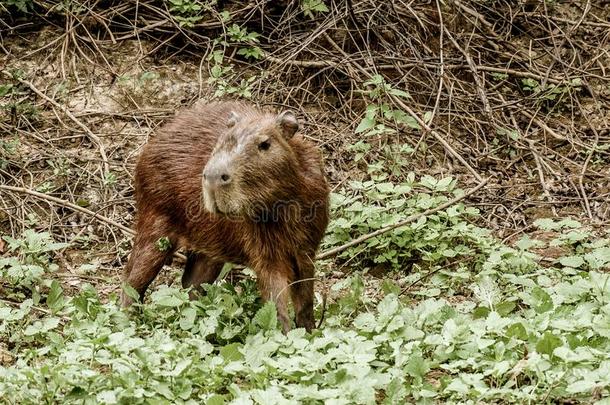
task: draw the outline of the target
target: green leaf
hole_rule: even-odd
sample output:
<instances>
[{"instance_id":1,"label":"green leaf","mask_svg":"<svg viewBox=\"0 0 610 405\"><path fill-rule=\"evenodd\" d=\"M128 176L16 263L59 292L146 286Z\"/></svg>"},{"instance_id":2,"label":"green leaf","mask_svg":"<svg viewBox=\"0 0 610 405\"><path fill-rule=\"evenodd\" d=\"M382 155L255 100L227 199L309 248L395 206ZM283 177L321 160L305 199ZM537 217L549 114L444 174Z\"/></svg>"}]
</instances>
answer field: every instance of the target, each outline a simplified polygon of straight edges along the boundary
<instances>
[{"instance_id":1,"label":"green leaf","mask_svg":"<svg viewBox=\"0 0 610 405\"><path fill-rule=\"evenodd\" d=\"M183 291L179 291L175 289L166 287L165 288L161 288L152 292L151 297L151 301L155 304L162 307L178 307L190 301L189 300L187 293Z\"/></svg>"},{"instance_id":2,"label":"green leaf","mask_svg":"<svg viewBox=\"0 0 610 405\"><path fill-rule=\"evenodd\" d=\"M595 381L590 379L585 379L587 380L582 380L575 382L571 384L566 387L566 391L573 394L580 393L589 393L598 385Z\"/></svg>"},{"instance_id":3,"label":"green leaf","mask_svg":"<svg viewBox=\"0 0 610 405\"><path fill-rule=\"evenodd\" d=\"M65 300L63 296L63 291L59 283L54 279L51 284L49 292L46 301L48 307L55 313L61 309L62 309L65 303Z\"/></svg>"},{"instance_id":4,"label":"green leaf","mask_svg":"<svg viewBox=\"0 0 610 405\"><path fill-rule=\"evenodd\" d=\"M562 346L562 340L551 332L545 332L541 339L537 342L536 346L536 350L538 353L545 354L552 356L554 349L558 347Z\"/></svg>"},{"instance_id":5,"label":"green leaf","mask_svg":"<svg viewBox=\"0 0 610 405\"><path fill-rule=\"evenodd\" d=\"M194 327L197 314L196 310L195 309L191 307L187 307L182 310L182 317L180 318L179 325L182 330L190 330Z\"/></svg>"},{"instance_id":6,"label":"green leaf","mask_svg":"<svg viewBox=\"0 0 610 405\"><path fill-rule=\"evenodd\" d=\"M445 389L445 390L454 392L462 394L466 394L469 392L470 386L466 385L459 377L452 380Z\"/></svg>"},{"instance_id":7,"label":"green leaf","mask_svg":"<svg viewBox=\"0 0 610 405\"><path fill-rule=\"evenodd\" d=\"M485 318L489 315L490 311L490 309L481 305L474 310L472 314L475 320L476 319Z\"/></svg>"},{"instance_id":8,"label":"green leaf","mask_svg":"<svg viewBox=\"0 0 610 405\"><path fill-rule=\"evenodd\" d=\"M355 131L355 133L361 133L366 131L374 127L376 123L376 121L374 117L365 116L357 127Z\"/></svg>"},{"instance_id":9,"label":"green leaf","mask_svg":"<svg viewBox=\"0 0 610 405\"><path fill-rule=\"evenodd\" d=\"M406 99L411 98L410 94L408 92L398 89L392 89L388 92L392 95Z\"/></svg>"},{"instance_id":10,"label":"green leaf","mask_svg":"<svg viewBox=\"0 0 610 405\"><path fill-rule=\"evenodd\" d=\"M551 230L558 229L559 227L553 219L547 218L542 218L534 221L534 225L543 230Z\"/></svg>"},{"instance_id":11,"label":"green leaf","mask_svg":"<svg viewBox=\"0 0 610 405\"><path fill-rule=\"evenodd\" d=\"M436 191L447 191L453 180L453 178L454 177L451 176L443 178L437 182L435 187Z\"/></svg>"},{"instance_id":12,"label":"green leaf","mask_svg":"<svg viewBox=\"0 0 610 405\"><path fill-rule=\"evenodd\" d=\"M264 330L273 330L277 328L277 313L275 303L271 301L268 301L259 309L254 317L254 323Z\"/></svg>"},{"instance_id":13,"label":"green leaf","mask_svg":"<svg viewBox=\"0 0 610 405\"><path fill-rule=\"evenodd\" d=\"M382 193L391 193L394 189L394 185L391 183L387 182L385 183L380 183L376 184L376 188Z\"/></svg>"},{"instance_id":14,"label":"green leaf","mask_svg":"<svg viewBox=\"0 0 610 405\"><path fill-rule=\"evenodd\" d=\"M244 359L244 356L240 350L244 346L239 343L231 343L220 348L220 356L227 362L239 361Z\"/></svg>"},{"instance_id":15,"label":"green leaf","mask_svg":"<svg viewBox=\"0 0 610 405\"><path fill-rule=\"evenodd\" d=\"M405 368L405 372L412 377L421 382L430 368L428 362L419 354L414 355L410 355L409 359Z\"/></svg>"},{"instance_id":16,"label":"green leaf","mask_svg":"<svg viewBox=\"0 0 610 405\"><path fill-rule=\"evenodd\" d=\"M435 190L437 186L438 182L439 181L435 178L429 175L425 175L421 177L420 183L421 185L432 190Z\"/></svg>"},{"instance_id":17,"label":"green leaf","mask_svg":"<svg viewBox=\"0 0 610 405\"><path fill-rule=\"evenodd\" d=\"M496 304L494 308L498 314L499 314L504 317L508 316L516 307L516 306L515 302L510 301L507 301Z\"/></svg>"},{"instance_id":18,"label":"green leaf","mask_svg":"<svg viewBox=\"0 0 610 405\"><path fill-rule=\"evenodd\" d=\"M518 240L515 245L521 250L527 250L537 245L537 241L533 239L531 239L529 235L525 235Z\"/></svg>"},{"instance_id":19,"label":"green leaf","mask_svg":"<svg viewBox=\"0 0 610 405\"><path fill-rule=\"evenodd\" d=\"M532 305L536 312L541 313L547 312L553 308L553 303L551 298L549 294L539 287L534 287L531 292L531 300L530 305Z\"/></svg>"},{"instance_id":20,"label":"green leaf","mask_svg":"<svg viewBox=\"0 0 610 405\"><path fill-rule=\"evenodd\" d=\"M423 119L425 123L430 124L431 121L433 117L433 112L431 111L427 111L424 115Z\"/></svg>"},{"instance_id":21,"label":"green leaf","mask_svg":"<svg viewBox=\"0 0 610 405\"><path fill-rule=\"evenodd\" d=\"M384 388L385 394L384 404L395 404L404 403L404 400L407 394L407 390L404 383L401 378L394 378L387 387Z\"/></svg>"},{"instance_id":22,"label":"green leaf","mask_svg":"<svg viewBox=\"0 0 610 405\"><path fill-rule=\"evenodd\" d=\"M11 84L2 84L4 85L0 85L0 97L3 97L7 95L13 89L13 85Z\"/></svg>"},{"instance_id":23,"label":"green leaf","mask_svg":"<svg viewBox=\"0 0 610 405\"><path fill-rule=\"evenodd\" d=\"M56 328L60 324L60 319L55 317L49 317L47 318L43 318L42 321L36 321L27 327L23 333L27 336L36 335L36 334L49 332L51 330Z\"/></svg>"},{"instance_id":24,"label":"green leaf","mask_svg":"<svg viewBox=\"0 0 610 405\"><path fill-rule=\"evenodd\" d=\"M208 398L205 404L208 405L222 405L226 404L227 398L225 395L222 395L216 394L209 398Z\"/></svg>"},{"instance_id":25,"label":"green leaf","mask_svg":"<svg viewBox=\"0 0 610 405\"><path fill-rule=\"evenodd\" d=\"M404 113L400 118L401 119L397 119L398 122L405 124L409 127L413 129L420 130L421 128L420 124L418 122L414 117L409 114Z\"/></svg>"},{"instance_id":26,"label":"green leaf","mask_svg":"<svg viewBox=\"0 0 610 405\"><path fill-rule=\"evenodd\" d=\"M521 340L527 340L528 337L527 332L524 326L520 321L509 326L506 330L506 336L510 338L510 337L514 337Z\"/></svg>"},{"instance_id":27,"label":"green leaf","mask_svg":"<svg viewBox=\"0 0 610 405\"><path fill-rule=\"evenodd\" d=\"M583 257L579 256L566 256L568 257L563 257L559 259L559 262L564 266L569 267L578 268L584 264L585 262Z\"/></svg>"},{"instance_id":28,"label":"green leaf","mask_svg":"<svg viewBox=\"0 0 610 405\"><path fill-rule=\"evenodd\" d=\"M121 287L124 293L135 302L138 302L140 299L140 294L132 287L129 284L123 283Z\"/></svg>"},{"instance_id":29,"label":"green leaf","mask_svg":"<svg viewBox=\"0 0 610 405\"><path fill-rule=\"evenodd\" d=\"M90 202L86 199L82 198L78 198L76 201L77 206L86 207L90 206Z\"/></svg>"}]
</instances>

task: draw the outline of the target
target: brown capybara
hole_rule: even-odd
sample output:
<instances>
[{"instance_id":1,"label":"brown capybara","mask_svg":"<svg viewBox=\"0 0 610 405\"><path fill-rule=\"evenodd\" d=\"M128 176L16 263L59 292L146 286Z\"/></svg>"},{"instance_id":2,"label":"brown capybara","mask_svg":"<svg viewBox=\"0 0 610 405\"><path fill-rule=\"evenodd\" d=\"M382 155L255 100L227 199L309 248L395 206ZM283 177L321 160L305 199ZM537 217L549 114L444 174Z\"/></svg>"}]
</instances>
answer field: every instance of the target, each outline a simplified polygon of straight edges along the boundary
<instances>
[{"instance_id":1,"label":"brown capybara","mask_svg":"<svg viewBox=\"0 0 610 405\"><path fill-rule=\"evenodd\" d=\"M269 114L244 103L221 102L195 106L179 114L153 137L144 148L137 163L135 175L135 190L137 213L134 245L125 270L124 281L138 291L141 299L148 286L177 248L185 247L188 257L182 280L183 286L197 290L201 283L212 283L217 277L225 262L247 265L255 271L263 299L275 301L283 331L289 330L288 295L292 300L296 316L296 325L310 330L314 327L313 304L314 256L328 224L329 189L326 182L318 149L297 133L299 125L293 113ZM121 299L123 306L131 305L131 299L123 292Z\"/></svg>"}]
</instances>

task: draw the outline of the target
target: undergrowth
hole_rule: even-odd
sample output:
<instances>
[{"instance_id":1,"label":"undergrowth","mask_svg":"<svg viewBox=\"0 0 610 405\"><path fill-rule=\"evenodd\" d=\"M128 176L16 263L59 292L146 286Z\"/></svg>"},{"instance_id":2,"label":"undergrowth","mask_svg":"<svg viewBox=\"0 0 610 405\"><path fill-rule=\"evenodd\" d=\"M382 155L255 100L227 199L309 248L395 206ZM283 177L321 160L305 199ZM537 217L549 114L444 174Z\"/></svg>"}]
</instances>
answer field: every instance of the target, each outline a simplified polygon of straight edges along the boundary
<instances>
[{"instance_id":1,"label":"undergrowth","mask_svg":"<svg viewBox=\"0 0 610 405\"><path fill-rule=\"evenodd\" d=\"M3 237L0 261L0 403L146 403L231 404L576 403L610 404L610 237L570 219L536 220L533 231L505 244L495 239L490 230L481 227L478 209L459 203L343 251L334 262L319 262L316 317L324 322L311 335L300 329L281 334L273 304L262 304L254 280L247 278L233 285L222 281L206 287L206 294L197 301L188 300L188 291L165 285L152 290L146 302L128 311L119 310L117 296L84 282L70 289L56 273L64 243L56 243L50 233L29 229L18 238ZM443 43L425 47L424 56L400 57L418 69L407 75L370 73L361 56L333 54L335 39L344 41L358 21L372 2L361 2L339 26L333 19L338 5L317 0L304 0L274 24L256 25L248 7L219 8L216 1L170 0L135 9L147 25L138 29L150 36L154 27L170 23L193 44L204 47L209 76L198 78L213 90L209 98L236 97L261 101L262 83L269 79L282 95L282 104L300 105L311 96L319 104L319 89L330 89L326 79L339 83L329 102L352 109L352 99L363 102L346 117L358 139L346 149L356 168L365 168L364 178L348 181L332 195L333 215L322 249L329 249L444 203L464 192L454 177L415 176L410 158L427 147L426 141L401 145L398 135L418 134L421 123L394 103L400 99L415 106L422 122L443 129L442 117L469 117L454 133L463 138L477 121L476 139L482 150L463 150L477 157L497 151L519 161L519 150L534 154L537 172L550 171L563 149L545 146L538 153L529 133L533 118L521 121L515 119L530 107L553 115L579 106L587 81L596 76L575 65L571 74L553 72L560 63L541 64L546 59L520 61L504 51L500 33L494 34L476 51L512 60L498 66L455 64L440 73L420 60L434 61ZM436 36L437 21L419 17L423 5L401 10L392 4L390 13L378 13L371 27L384 27L377 35L385 49L374 49L373 57L379 65ZM69 1L0 0L0 12L28 15L60 13L88 28L93 13L110 13ZM38 121L40 114L21 79L29 78L17 70L0 85L0 96L15 125ZM150 97L157 72L119 75L116 86L127 96ZM572 122L564 141L595 163L605 149L581 134ZM327 78L295 83L293 99L284 99L290 68L332 69ZM50 179L69 179L71 161L54 157L46 161L54 175L35 188L43 194L59 189ZM20 150L17 135L0 140L0 170L6 169ZM488 82L491 96L473 92L471 76L461 71L466 69L494 72L479 79ZM189 36L208 23L222 26L208 41L193 41ZM418 24L396 24L393 15L412 13ZM472 114L479 103L498 103L483 116ZM465 12L458 1L455 7L439 9L447 17ZM311 37L301 35L310 23L322 27ZM577 23L575 28L601 36L591 25ZM112 172L104 176L105 185L112 186L118 178ZM529 2L516 16L532 17ZM445 47L447 57L463 53L457 40L453 54ZM39 221L28 215L24 227L35 227ZM488 5L467 2L491 13L487 18L495 18ZM451 40L451 30L440 21L440 30ZM584 61L590 45L580 40ZM449 92L430 83L448 83ZM242 70L265 62L265 69ZM571 173L587 173L588 159L583 167ZM89 206L88 199L76 199L79 206ZM303 29L287 31L291 21ZM506 23L506 38L515 34ZM332 113L334 122L344 108ZM520 110L505 110L514 103ZM350 48L361 49L357 41Z\"/></svg>"},{"instance_id":2,"label":"undergrowth","mask_svg":"<svg viewBox=\"0 0 610 405\"><path fill-rule=\"evenodd\" d=\"M261 303L255 284L250 278L233 285L223 282L206 287L206 296L189 302L187 291L166 285L153 290L147 302L126 313L118 308L116 296L101 297L93 286L85 284L70 297L54 277L51 252L64 246L52 242L48 235L29 231L20 239L7 239L11 255L0 260L0 273L6 298L0 302L0 398L7 403L166 403L249 404L326 403L330 404L469 403L549 403L565 401L607 404L610 379L610 278L605 270L610 262L610 238L591 232L574 220L542 220L535 223L544 239L525 235L512 248L493 239L487 231L470 223L477 211L459 204L372 240L342 255L339 262L350 262L351 269L367 269L367 263L386 262L391 269L383 283L356 270L331 286L323 326L310 334L299 328L283 336L278 327L274 305ZM350 192L333 195L334 216L324 247L339 245L356 233L366 232L437 205L460 192L453 179L411 178L413 182L397 185L379 180L352 185ZM545 248L561 253L554 259L544 258ZM321 299L317 305L318 319L322 311Z\"/></svg>"}]
</instances>

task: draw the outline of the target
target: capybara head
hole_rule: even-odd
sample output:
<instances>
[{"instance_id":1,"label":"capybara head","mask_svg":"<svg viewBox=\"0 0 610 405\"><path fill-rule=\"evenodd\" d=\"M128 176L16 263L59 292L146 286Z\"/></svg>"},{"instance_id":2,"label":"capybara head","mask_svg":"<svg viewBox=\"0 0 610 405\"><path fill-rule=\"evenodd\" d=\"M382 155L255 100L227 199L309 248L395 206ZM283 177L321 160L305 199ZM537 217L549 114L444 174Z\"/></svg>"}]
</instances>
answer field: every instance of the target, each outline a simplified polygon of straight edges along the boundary
<instances>
[{"instance_id":1,"label":"capybara head","mask_svg":"<svg viewBox=\"0 0 610 405\"><path fill-rule=\"evenodd\" d=\"M293 192L292 188L298 175L296 153L289 141L300 127L296 118L291 112L284 112L278 115L245 112L238 110L230 112L226 118L226 130L220 135L212 153L203 171L203 197L205 209L212 213L234 216L250 216L264 210L273 210L276 204L289 200Z\"/></svg>"}]
</instances>

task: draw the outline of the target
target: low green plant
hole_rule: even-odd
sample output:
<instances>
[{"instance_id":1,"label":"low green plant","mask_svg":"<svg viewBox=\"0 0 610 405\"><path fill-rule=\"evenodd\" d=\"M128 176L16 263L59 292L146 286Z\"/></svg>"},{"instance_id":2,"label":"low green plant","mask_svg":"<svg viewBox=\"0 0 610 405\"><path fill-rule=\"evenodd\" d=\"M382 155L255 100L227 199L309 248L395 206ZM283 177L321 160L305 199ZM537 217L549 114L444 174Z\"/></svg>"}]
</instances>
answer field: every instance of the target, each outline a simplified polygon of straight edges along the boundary
<instances>
[{"instance_id":1,"label":"low green plant","mask_svg":"<svg viewBox=\"0 0 610 405\"><path fill-rule=\"evenodd\" d=\"M553 84L547 84L546 86L542 86L540 82L534 79L529 78L525 78L521 80L522 89L531 94L541 103L544 103L549 106L559 105L560 106L568 100L571 93L580 91L582 86L582 80L579 78L572 79L569 83L563 85Z\"/></svg>"},{"instance_id":2,"label":"low green plant","mask_svg":"<svg viewBox=\"0 0 610 405\"><path fill-rule=\"evenodd\" d=\"M103 180L103 182L106 187L111 187L117 184L118 178L117 180L117 176L115 172L109 171L111 172L105 173Z\"/></svg>"},{"instance_id":3,"label":"low green plant","mask_svg":"<svg viewBox=\"0 0 610 405\"><path fill-rule=\"evenodd\" d=\"M0 169L5 169L8 165L13 156L17 154L20 143L18 138L12 139L0 140Z\"/></svg>"},{"instance_id":4,"label":"low green plant","mask_svg":"<svg viewBox=\"0 0 610 405\"><path fill-rule=\"evenodd\" d=\"M258 46L260 34L250 31L246 27L233 24L227 27L222 37L217 38L212 41L212 47L213 51L208 55L208 60L211 65L210 72L207 82L215 88L213 98L220 98L227 95L248 99L252 97L252 87L256 81L261 76L254 75L244 78L235 71L233 64L227 61L226 53L228 49L233 49L237 48L237 54L243 56L247 59L261 59L264 54L261 48ZM230 19L228 12L218 13L223 22L228 22Z\"/></svg>"},{"instance_id":5,"label":"low green plant","mask_svg":"<svg viewBox=\"0 0 610 405\"><path fill-rule=\"evenodd\" d=\"M28 119L37 119L39 112L35 105L31 101L27 100L28 90L16 80L25 78L25 73L20 69L13 69L10 72L14 82L12 83L8 82L0 84L0 110L4 110L6 114L10 115L14 119L22 116Z\"/></svg>"},{"instance_id":6,"label":"low green plant","mask_svg":"<svg viewBox=\"0 0 610 405\"><path fill-rule=\"evenodd\" d=\"M373 102L367 106L365 116L360 122L355 131L357 133L362 133L366 136L370 136L397 132L392 128L398 125L405 125L413 129L419 130L421 127L414 117L400 109L396 109L388 102L387 97L389 95L406 99L411 98L408 92L393 87L385 81L381 75L376 75L362 85L367 89L362 93ZM385 121L393 125L385 125Z\"/></svg>"},{"instance_id":7,"label":"low green plant","mask_svg":"<svg viewBox=\"0 0 610 405\"><path fill-rule=\"evenodd\" d=\"M215 91L212 97L219 98L229 95L248 99L252 97L252 86L258 77L254 76L238 79L238 76L234 69L232 64L225 64L224 51L220 50L216 50L209 55L209 60L214 63L210 71L210 75L206 82L215 87ZM240 82L236 83L237 79Z\"/></svg>"},{"instance_id":8,"label":"low green plant","mask_svg":"<svg viewBox=\"0 0 610 405\"><path fill-rule=\"evenodd\" d=\"M369 165L371 179L364 181L351 181L345 191L333 193L330 199L334 207L335 220L331 223L325 245L330 246L346 242L360 235L369 233L398 222L413 214L432 208L463 192L456 187L455 180L451 177L436 179L430 176L424 176L417 182L414 173L407 174L405 181L396 184L390 181L384 167ZM490 245L488 232L473 225L468 220L478 215L478 210L458 204L445 210L423 217L411 224L396 229L380 236L370 239L361 246L354 247L343 252L340 257L353 259L358 258L370 263L386 263L398 271L410 263L417 262L419 267L424 264L430 266L447 265L467 257L472 264L474 258L484 254L481 249L487 249Z\"/></svg>"},{"instance_id":9,"label":"low green plant","mask_svg":"<svg viewBox=\"0 0 610 405\"><path fill-rule=\"evenodd\" d=\"M0 10L2 9L9 10L14 7L19 11L23 13L28 13L29 11L33 10L34 6L34 0L0 0Z\"/></svg>"},{"instance_id":10,"label":"low green plant","mask_svg":"<svg viewBox=\"0 0 610 405\"><path fill-rule=\"evenodd\" d=\"M329 11L328 7L325 4L323 0L301 0L301 8L305 16L313 18L315 13L328 13Z\"/></svg>"},{"instance_id":11,"label":"low green plant","mask_svg":"<svg viewBox=\"0 0 610 405\"><path fill-rule=\"evenodd\" d=\"M52 8L52 10L60 13L74 15L78 15L84 11L88 9L85 2L81 0L61 0L55 4Z\"/></svg>"},{"instance_id":12,"label":"low green plant","mask_svg":"<svg viewBox=\"0 0 610 405\"><path fill-rule=\"evenodd\" d=\"M610 274L610 239L570 219L537 221L534 225L547 236L543 241L526 234L513 246L504 245L464 219L477 215L464 207L455 207L383 238L392 243L404 232L411 239L402 249L413 252L412 244L423 246L412 234L415 230L421 238L431 237L420 250L439 267L413 266L410 273L402 272L379 283L355 270L361 267L352 262L352 272L329 286L329 300L322 327L310 334L299 328L285 335L279 330L275 305L261 303L254 280L243 279L234 285L223 283L205 286L206 294L191 302L187 290L165 286L153 288L146 304L135 304L135 311L121 311L113 294L104 300L92 286L83 283L70 297L46 271L41 277L47 286L38 301L24 299L19 303L0 301L0 401L12 403L227 403L241 404L325 403L384 404L421 403L581 403L607 405L610 394ZM427 178L414 179L399 192L409 201L435 205L448 195L458 192L454 180ZM46 264L55 246L47 235L30 231L19 240L9 239L10 248L20 263ZM362 187L357 193L367 198L390 193L384 204L395 200L397 187L378 182L379 187ZM436 254L467 244L472 254L448 255L464 265L448 266ZM345 241L332 239L346 212L335 206L327 246ZM548 247L561 248L561 256L541 262L540 257ZM436 235L440 232L458 232L462 239ZM316 305L317 317L322 310L319 300Z\"/></svg>"},{"instance_id":13,"label":"low green plant","mask_svg":"<svg viewBox=\"0 0 610 405\"><path fill-rule=\"evenodd\" d=\"M49 233L38 233L30 229L24 232L21 238L16 239L9 236L4 236L3 239L7 245L9 255L4 257L0 257L0 279L7 283L18 292L17 297L22 296L21 290L25 289L38 294L39 288L47 273L57 270L57 265L53 264L50 260L52 252L63 248L67 246L65 243L54 243Z\"/></svg>"},{"instance_id":14,"label":"low green plant","mask_svg":"<svg viewBox=\"0 0 610 405\"><path fill-rule=\"evenodd\" d=\"M247 46L238 48L237 54L245 56L248 59L260 59L263 55L263 51L255 44L259 43L258 38L260 34L248 31L245 27L241 27L236 24L234 24L227 29L227 35L229 39L228 45L235 43L248 45Z\"/></svg>"},{"instance_id":15,"label":"low green plant","mask_svg":"<svg viewBox=\"0 0 610 405\"><path fill-rule=\"evenodd\" d=\"M169 0L169 10L174 19L178 22L181 27L192 28L203 19L203 12L207 11L211 11L216 4L215 0L202 1L198 0Z\"/></svg>"}]
</instances>

